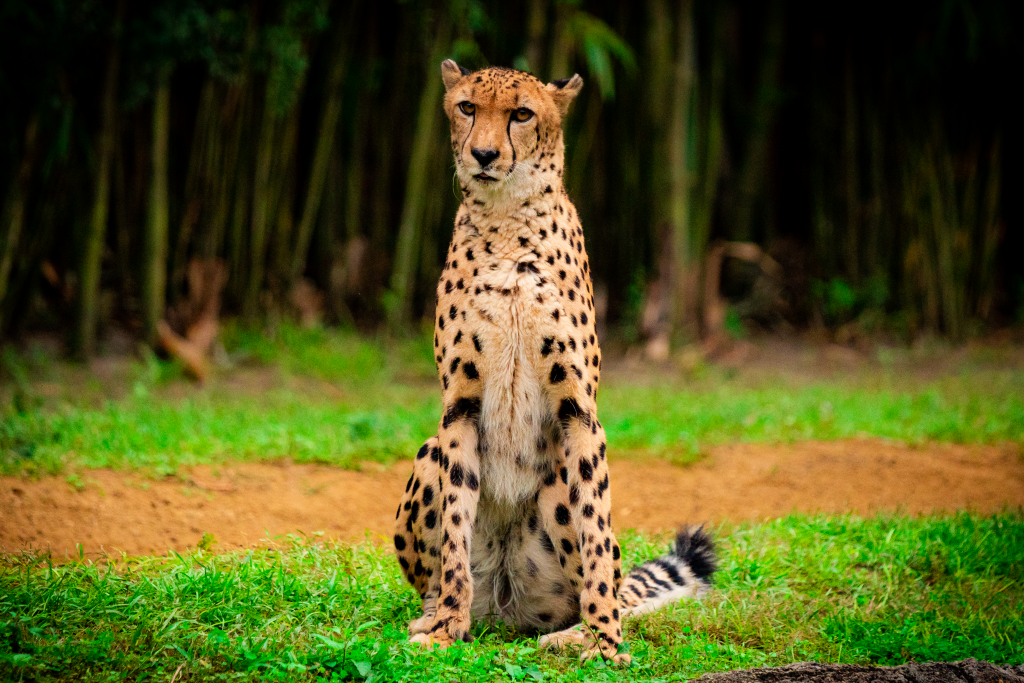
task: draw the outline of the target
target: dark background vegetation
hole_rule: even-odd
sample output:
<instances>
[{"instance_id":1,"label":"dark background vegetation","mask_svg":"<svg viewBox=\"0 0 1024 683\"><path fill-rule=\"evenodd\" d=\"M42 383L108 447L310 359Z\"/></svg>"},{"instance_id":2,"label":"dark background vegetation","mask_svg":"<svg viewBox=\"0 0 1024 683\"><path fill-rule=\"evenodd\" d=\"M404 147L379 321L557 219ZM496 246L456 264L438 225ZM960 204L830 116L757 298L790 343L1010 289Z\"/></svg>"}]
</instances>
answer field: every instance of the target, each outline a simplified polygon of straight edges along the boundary
<instances>
[{"instance_id":1,"label":"dark background vegetation","mask_svg":"<svg viewBox=\"0 0 1024 683\"><path fill-rule=\"evenodd\" d=\"M65 332L73 350L88 356L113 328L153 341L157 321L186 294L188 261L222 258L228 271L222 311L257 323L291 313L295 285L306 279L323 293L328 323L400 330L433 313L433 291L457 206L438 64L449 55L471 70L494 64L527 69L547 81L580 72L587 84L566 123L567 186L582 215L598 290L607 303L608 330L628 344L659 333L677 342L713 333L716 297L726 297L731 323L772 331L815 328L844 340L862 332L911 340L924 333L960 339L1019 322L1024 310L1021 222L1020 9L1001 0L837 3L530 0L522 3L473 0L381 2L155 0L6 1L0 10L0 339L46 329ZM716 244L725 255L718 292L706 292Z\"/></svg>"}]
</instances>

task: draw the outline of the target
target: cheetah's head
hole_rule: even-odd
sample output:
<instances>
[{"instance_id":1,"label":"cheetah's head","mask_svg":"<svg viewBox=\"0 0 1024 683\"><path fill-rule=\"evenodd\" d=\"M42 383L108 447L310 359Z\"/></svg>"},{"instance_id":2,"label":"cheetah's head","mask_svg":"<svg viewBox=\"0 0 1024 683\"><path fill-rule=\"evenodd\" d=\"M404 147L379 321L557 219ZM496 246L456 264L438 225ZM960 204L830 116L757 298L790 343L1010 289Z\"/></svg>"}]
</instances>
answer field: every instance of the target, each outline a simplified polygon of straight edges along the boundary
<instances>
[{"instance_id":1,"label":"cheetah's head","mask_svg":"<svg viewBox=\"0 0 1024 683\"><path fill-rule=\"evenodd\" d=\"M551 174L561 175L564 155L561 122L571 103L583 86L580 75L546 84L527 73L495 66L472 73L449 59L442 62L442 77L446 89L445 110L451 125L451 138L458 176L463 187L489 195L512 192L517 195L532 194L551 186Z\"/></svg>"}]
</instances>

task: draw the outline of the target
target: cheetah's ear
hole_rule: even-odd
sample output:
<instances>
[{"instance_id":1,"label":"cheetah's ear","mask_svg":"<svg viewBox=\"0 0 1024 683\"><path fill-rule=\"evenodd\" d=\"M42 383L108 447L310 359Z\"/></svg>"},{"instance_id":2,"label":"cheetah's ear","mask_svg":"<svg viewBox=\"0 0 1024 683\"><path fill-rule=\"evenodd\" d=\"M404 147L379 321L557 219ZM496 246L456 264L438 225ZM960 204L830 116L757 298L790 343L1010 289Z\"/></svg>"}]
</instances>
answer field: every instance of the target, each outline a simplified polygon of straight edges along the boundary
<instances>
[{"instance_id":1,"label":"cheetah's ear","mask_svg":"<svg viewBox=\"0 0 1024 683\"><path fill-rule=\"evenodd\" d=\"M574 74L570 79L561 79L550 82L545 88L551 95L563 118L568 110L569 106L583 87L583 80L578 74Z\"/></svg>"},{"instance_id":2,"label":"cheetah's ear","mask_svg":"<svg viewBox=\"0 0 1024 683\"><path fill-rule=\"evenodd\" d=\"M452 59L447 59L442 62L441 68L442 76L446 91L451 89L462 77L472 72L460 66Z\"/></svg>"}]
</instances>

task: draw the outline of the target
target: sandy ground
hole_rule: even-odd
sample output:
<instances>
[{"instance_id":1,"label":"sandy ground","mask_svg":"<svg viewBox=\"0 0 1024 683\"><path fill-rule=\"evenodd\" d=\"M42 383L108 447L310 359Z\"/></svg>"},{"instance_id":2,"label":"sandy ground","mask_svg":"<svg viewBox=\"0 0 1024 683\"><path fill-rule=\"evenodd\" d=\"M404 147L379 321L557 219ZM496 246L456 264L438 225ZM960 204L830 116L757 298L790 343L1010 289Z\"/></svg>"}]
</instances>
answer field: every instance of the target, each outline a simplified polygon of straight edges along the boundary
<instances>
[{"instance_id":1,"label":"sandy ground","mask_svg":"<svg viewBox=\"0 0 1024 683\"><path fill-rule=\"evenodd\" d=\"M77 489L61 477L40 480L0 477L0 551L13 552L29 548L48 550L57 558L77 555L77 543L89 557L113 554L144 555L191 548L208 532L215 536L218 550L252 546L289 533L318 534L335 539L390 538L396 506L413 463L406 461L386 470L369 464L361 473L311 465L241 463L214 469L203 466L177 478L153 480L137 474L103 470L88 470L81 475L85 486ZM988 512L1024 506L1024 462L1017 446L936 446L918 449L870 440L773 445L732 445L715 448L700 463L684 468L643 456L620 457L610 463L615 526L653 531L669 530L684 522L712 522L772 518L792 512L869 513L890 509L913 513L967 509Z\"/></svg>"}]
</instances>

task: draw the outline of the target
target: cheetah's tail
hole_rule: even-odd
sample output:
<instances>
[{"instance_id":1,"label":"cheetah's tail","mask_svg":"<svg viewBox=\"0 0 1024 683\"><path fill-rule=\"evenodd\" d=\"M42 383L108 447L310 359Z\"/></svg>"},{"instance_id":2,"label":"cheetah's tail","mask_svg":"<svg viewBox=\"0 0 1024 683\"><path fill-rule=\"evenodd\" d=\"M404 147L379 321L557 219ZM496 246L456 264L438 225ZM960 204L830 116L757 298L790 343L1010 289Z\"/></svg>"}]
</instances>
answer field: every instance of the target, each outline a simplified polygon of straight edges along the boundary
<instances>
[{"instance_id":1,"label":"cheetah's tail","mask_svg":"<svg viewBox=\"0 0 1024 683\"><path fill-rule=\"evenodd\" d=\"M653 611L669 603L686 598L698 598L710 589L713 574L718 568L712 537L700 526L680 530L673 548L668 554L634 567L624 579L619 593L623 616L641 614Z\"/></svg>"}]
</instances>

